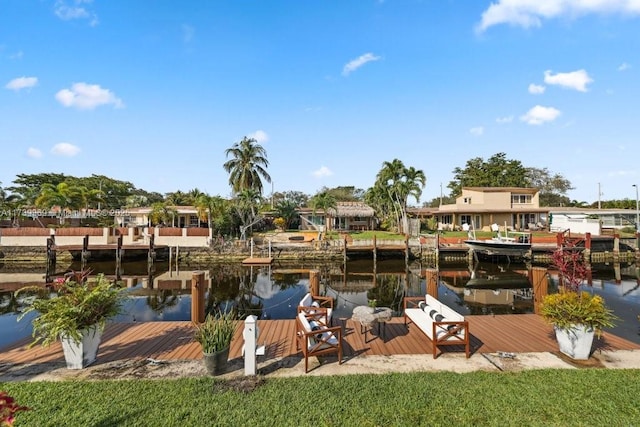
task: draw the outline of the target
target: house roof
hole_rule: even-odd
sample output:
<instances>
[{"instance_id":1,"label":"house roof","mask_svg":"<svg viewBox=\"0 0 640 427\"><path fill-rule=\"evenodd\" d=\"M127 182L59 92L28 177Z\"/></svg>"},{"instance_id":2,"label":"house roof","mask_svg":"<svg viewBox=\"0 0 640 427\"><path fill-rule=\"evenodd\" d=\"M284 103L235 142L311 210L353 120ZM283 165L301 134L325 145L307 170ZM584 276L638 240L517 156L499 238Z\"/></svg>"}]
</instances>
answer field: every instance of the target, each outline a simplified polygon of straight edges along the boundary
<instances>
[{"instance_id":1,"label":"house roof","mask_svg":"<svg viewBox=\"0 0 640 427\"><path fill-rule=\"evenodd\" d=\"M329 214L333 216L342 217L373 217L375 213L374 209L362 202L337 202L337 209L329 209ZM300 213L307 214L314 211L310 208L305 207L298 210ZM320 209L316 210L316 214L324 214L324 210Z\"/></svg>"},{"instance_id":2,"label":"house roof","mask_svg":"<svg viewBox=\"0 0 640 427\"><path fill-rule=\"evenodd\" d=\"M489 192L507 192L525 194L529 193L534 194L540 190L536 188L520 187L462 187L463 190L482 192L488 193Z\"/></svg>"},{"instance_id":3,"label":"house roof","mask_svg":"<svg viewBox=\"0 0 640 427\"><path fill-rule=\"evenodd\" d=\"M342 217L370 217L374 216L374 209L364 203L360 202L337 202L337 209L329 209L331 215Z\"/></svg>"}]
</instances>

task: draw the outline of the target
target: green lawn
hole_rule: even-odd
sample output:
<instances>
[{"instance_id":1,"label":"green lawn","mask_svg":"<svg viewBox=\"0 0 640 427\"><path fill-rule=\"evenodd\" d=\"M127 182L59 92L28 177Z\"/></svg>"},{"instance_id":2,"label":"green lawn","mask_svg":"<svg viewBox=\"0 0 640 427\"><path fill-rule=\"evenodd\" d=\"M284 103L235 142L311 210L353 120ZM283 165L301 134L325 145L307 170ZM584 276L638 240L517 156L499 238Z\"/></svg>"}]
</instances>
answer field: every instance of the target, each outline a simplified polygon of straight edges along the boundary
<instances>
[{"instance_id":1,"label":"green lawn","mask_svg":"<svg viewBox=\"0 0 640 427\"><path fill-rule=\"evenodd\" d=\"M33 409L18 415L15 426L339 426L600 426L604 425L627 426L640 424L640 406L637 399L640 394L640 370L586 369L581 370L537 370L514 373L477 372L465 374L445 373L427 373L281 378L268 378L252 390L234 388L232 383L210 378L167 380L124 380L0 383L0 389L8 391L20 403Z\"/></svg>"}]
</instances>

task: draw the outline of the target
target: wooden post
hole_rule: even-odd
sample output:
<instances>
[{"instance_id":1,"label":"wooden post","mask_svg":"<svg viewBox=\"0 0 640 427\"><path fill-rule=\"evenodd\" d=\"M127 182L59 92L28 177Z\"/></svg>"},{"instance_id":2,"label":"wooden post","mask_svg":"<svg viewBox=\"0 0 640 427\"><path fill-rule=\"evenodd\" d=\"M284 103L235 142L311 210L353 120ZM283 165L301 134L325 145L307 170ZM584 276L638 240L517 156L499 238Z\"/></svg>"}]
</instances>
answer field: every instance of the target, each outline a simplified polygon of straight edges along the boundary
<instances>
[{"instance_id":1,"label":"wooden post","mask_svg":"<svg viewBox=\"0 0 640 427\"><path fill-rule=\"evenodd\" d=\"M347 257L347 239L345 235L344 240L344 245L343 254L344 262L346 265Z\"/></svg>"},{"instance_id":2,"label":"wooden post","mask_svg":"<svg viewBox=\"0 0 640 427\"><path fill-rule=\"evenodd\" d=\"M314 295L319 295L319 286L320 282L319 271L317 270L310 270L309 273L309 289L311 294Z\"/></svg>"},{"instance_id":3,"label":"wooden post","mask_svg":"<svg viewBox=\"0 0 640 427\"><path fill-rule=\"evenodd\" d=\"M191 321L195 323L202 323L205 319L205 294L206 290L205 285L205 274L201 271L197 271L192 274L191 291Z\"/></svg>"},{"instance_id":4,"label":"wooden post","mask_svg":"<svg viewBox=\"0 0 640 427\"><path fill-rule=\"evenodd\" d=\"M532 267L532 283L534 303L534 313L540 314L540 309L544 298L548 292L548 270L543 267Z\"/></svg>"},{"instance_id":5,"label":"wooden post","mask_svg":"<svg viewBox=\"0 0 640 427\"><path fill-rule=\"evenodd\" d=\"M375 266L377 259L377 241L376 236L374 233L373 240L373 258L374 266Z\"/></svg>"},{"instance_id":6,"label":"wooden post","mask_svg":"<svg viewBox=\"0 0 640 427\"><path fill-rule=\"evenodd\" d=\"M614 235L613 250L613 259L614 263L619 263L619 258L620 252L619 247L620 249L620 238L619 234L615 233Z\"/></svg>"},{"instance_id":7,"label":"wooden post","mask_svg":"<svg viewBox=\"0 0 640 427\"><path fill-rule=\"evenodd\" d=\"M116 261L115 272L116 280L121 280L121 271L122 253L123 237L121 233L118 237L117 241L116 254Z\"/></svg>"},{"instance_id":8,"label":"wooden post","mask_svg":"<svg viewBox=\"0 0 640 427\"><path fill-rule=\"evenodd\" d=\"M557 248L559 248L563 247L564 240L564 236L562 232L557 232L556 237Z\"/></svg>"},{"instance_id":9,"label":"wooden post","mask_svg":"<svg viewBox=\"0 0 640 427\"><path fill-rule=\"evenodd\" d=\"M585 247L583 255L583 257L585 264L590 264L591 260L591 242L592 244L591 237L591 233L587 232L585 235Z\"/></svg>"},{"instance_id":10,"label":"wooden post","mask_svg":"<svg viewBox=\"0 0 640 427\"><path fill-rule=\"evenodd\" d=\"M47 267L45 281L47 283L51 282L51 274L55 272L56 260L55 237L56 236L52 235L47 238L47 249L46 247L47 255Z\"/></svg>"},{"instance_id":11,"label":"wooden post","mask_svg":"<svg viewBox=\"0 0 640 427\"><path fill-rule=\"evenodd\" d=\"M438 269L429 268L425 270L426 286L427 293L437 299L438 297Z\"/></svg>"},{"instance_id":12,"label":"wooden post","mask_svg":"<svg viewBox=\"0 0 640 427\"><path fill-rule=\"evenodd\" d=\"M407 233L405 236L405 263L408 263L409 261L409 236Z\"/></svg>"},{"instance_id":13,"label":"wooden post","mask_svg":"<svg viewBox=\"0 0 640 427\"><path fill-rule=\"evenodd\" d=\"M83 239L83 248L81 254L81 270L84 271L86 267L87 261L89 254L88 248L89 244L89 235L85 235Z\"/></svg>"}]
</instances>

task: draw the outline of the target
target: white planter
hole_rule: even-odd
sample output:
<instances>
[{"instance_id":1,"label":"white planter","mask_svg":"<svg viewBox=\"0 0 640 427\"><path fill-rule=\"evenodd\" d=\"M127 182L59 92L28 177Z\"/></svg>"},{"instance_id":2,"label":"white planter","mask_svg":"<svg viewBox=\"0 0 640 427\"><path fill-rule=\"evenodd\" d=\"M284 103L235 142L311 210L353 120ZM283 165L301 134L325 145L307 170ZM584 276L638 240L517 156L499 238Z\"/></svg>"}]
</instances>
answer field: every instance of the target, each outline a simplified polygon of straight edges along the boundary
<instances>
[{"instance_id":1,"label":"white planter","mask_svg":"<svg viewBox=\"0 0 640 427\"><path fill-rule=\"evenodd\" d=\"M595 330L584 325L579 324L566 329L561 329L554 326L557 341L558 341L560 351L570 357L577 360L587 360L590 356Z\"/></svg>"},{"instance_id":2,"label":"white planter","mask_svg":"<svg viewBox=\"0 0 640 427\"><path fill-rule=\"evenodd\" d=\"M101 340L102 332L98 327L91 327L81 332L82 340L77 342L68 337L63 337L61 340L63 350L68 370L69 369L81 369L87 367L95 361Z\"/></svg>"}]
</instances>

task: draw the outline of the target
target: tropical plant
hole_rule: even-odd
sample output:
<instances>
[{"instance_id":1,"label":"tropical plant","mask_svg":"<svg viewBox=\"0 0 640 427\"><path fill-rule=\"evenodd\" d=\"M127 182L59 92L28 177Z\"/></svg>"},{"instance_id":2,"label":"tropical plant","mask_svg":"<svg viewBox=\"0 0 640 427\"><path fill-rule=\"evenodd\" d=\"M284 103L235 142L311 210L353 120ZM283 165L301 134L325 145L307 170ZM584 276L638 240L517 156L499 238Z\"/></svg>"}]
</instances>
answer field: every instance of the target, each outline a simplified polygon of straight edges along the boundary
<instances>
[{"instance_id":1,"label":"tropical plant","mask_svg":"<svg viewBox=\"0 0 640 427\"><path fill-rule=\"evenodd\" d=\"M604 327L612 327L616 318L606 306L603 297L579 290L587 275L587 270L582 253L574 250L560 248L553 253L552 266L558 271L559 279L559 292L544 296L541 308L541 316L558 329L565 329L575 325L583 325L592 329L599 335Z\"/></svg>"},{"instance_id":2,"label":"tropical plant","mask_svg":"<svg viewBox=\"0 0 640 427\"><path fill-rule=\"evenodd\" d=\"M422 194L422 190L426 184L426 177L423 171L411 167L407 167L398 158L390 162L384 162L382 168L378 173L373 187L369 189L365 195L365 199L378 213L383 221L387 219L391 216L395 217L395 221L398 231L406 234L408 226L407 209L409 197L413 197L418 203Z\"/></svg>"},{"instance_id":3,"label":"tropical plant","mask_svg":"<svg viewBox=\"0 0 640 427\"><path fill-rule=\"evenodd\" d=\"M126 288L122 288L109 280L102 274L98 275L95 281L85 280L89 272L81 272L62 282L57 290L57 295L53 296L36 297L32 302L21 314L17 319L20 320L30 312L37 312L36 316L32 320L33 329L32 334L33 340L32 345L40 343L45 347L63 337L68 337L77 342L81 341L81 331L94 326L103 331L107 321L121 312L123 303L127 299Z\"/></svg>"},{"instance_id":4,"label":"tropical plant","mask_svg":"<svg viewBox=\"0 0 640 427\"><path fill-rule=\"evenodd\" d=\"M253 189L262 195L263 187L262 179L269 183L271 182L271 178L266 169L269 164L267 157L266 151L255 139L245 137L225 151L226 157L233 157L222 165L229 176L229 182L235 195L244 190Z\"/></svg>"},{"instance_id":5,"label":"tropical plant","mask_svg":"<svg viewBox=\"0 0 640 427\"><path fill-rule=\"evenodd\" d=\"M276 220L280 219L285 223L280 226L284 229L290 229L292 224L299 216L297 206L294 201L287 199L283 199L278 202L275 207L275 215L277 216Z\"/></svg>"},{"instance_id":6,"label":"tropical plant","mask_svg":"<svg viewBox=\"0 0 640 427\"><path fill-rule=\"evenodd\" d=\"M14 398L4 391L0 391L0 427L12 427L15 421L15 417L18 412L23 411L29 410L30 408L25 406L19 405L16 403Z\"/></svg>"},{"instance_id":7,"label":"tropical plant","mask_svg":"<svg viewBox=\"0 0 640 427\"><path fill-rule=\"evenodd\" d=\"M208 314L203 323L194 325L194 338L201 346L204 353L214 353L229 348L231 342L236 328L235 311L223 312L219 311L214 314Z\"/></svg>"},{"instance_id":8,"label":"tropical plant","mask_svg":"<svg viewBox=\"0 0 640 427\"><path fill-rule=\"evenodd\" d=\"M153 226L161 224L173 226L174 220L177 214L177 210L172 206L165 202L156 202L151 205L152 210L149 215L149 218Z\"/></svg>"},{"instance_id":9,"label":"tropical plant","mask_svg":"<svg viewBox=\"0 0 640 427\"><path fill-rule=\"evenodd\" d=\"M262 199L259 192L254 189L243 189L237 196L234 201L234 207L240 221L240 240L246 240L246 231L263 219L262 215L259 212L259 207Z\"/></svg>"},{"instance_id":10,"label":"tropical plant","mask_svg":"<svg viewBox=\"0 0 640 427\"><path fill-rule=\"evenodd\" d=\"M325 190L318 193L311 198L309 202L312 209L314 216L317 210L322 210L327 219L327 225L328 223L327 231L331 231L331 226L333 213L337 207L337 202L335 198L329 191Z\"/></svg>"}]
</instances>

